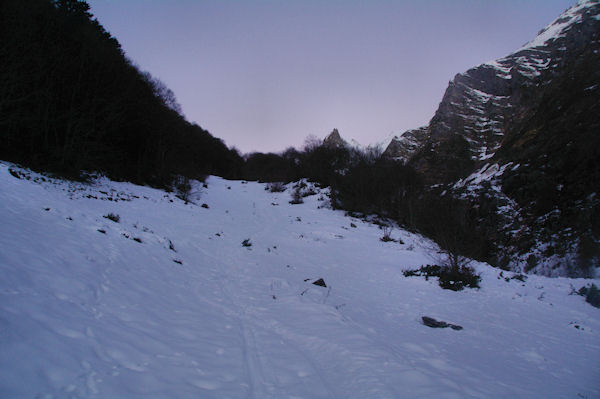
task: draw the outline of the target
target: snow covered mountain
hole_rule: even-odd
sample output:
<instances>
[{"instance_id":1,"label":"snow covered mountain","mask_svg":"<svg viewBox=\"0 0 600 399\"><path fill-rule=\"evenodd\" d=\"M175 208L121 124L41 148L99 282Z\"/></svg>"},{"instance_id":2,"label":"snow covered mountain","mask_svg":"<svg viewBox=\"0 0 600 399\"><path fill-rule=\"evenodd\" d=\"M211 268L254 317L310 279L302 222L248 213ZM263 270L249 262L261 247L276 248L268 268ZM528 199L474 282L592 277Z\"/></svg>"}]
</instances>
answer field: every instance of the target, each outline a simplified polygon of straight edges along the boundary
<instances>
[{"instance_id":1,"label":"snow covered mountain","mask_svg":"<svg viewBox=\"0 0 600 399\"><path fill-rule=\"evenodd\" d=\"M209 177L205 184L193 181L189 204L165 191L95 177L90 184L61 181L0 162L0 397L73 398L198 398L323 398L327 397L462 398L512 397L517 398L599 397L600 312L573 293L591 280L514 275L477 262L473 264L482 277L481 288L456 292L441 289L433 278L404 277L401 271L433 262L439 255L433 242L397 228L390 233L397 242L381 242L382 229L368 221L349 217L327 208L326 189L304 199L304 204L290 205L291 184L284 193L270 193L263 184ZM423 315L463 326L462 330L431 328L422 323Z\"/></svg>"},{"instance_id":2,"label":"snow covered mountain","mask_svg":"<svg viewBox=\"0 0 600 399\"><path fill-rule=\"evenodd\" d=\"M435 148L456 134L467 141L472 160L485 161L492 158L510 132L516 130L533 109L539 108L542 92L556 77L571 72L566 68L569 60L585 57L598 60L598 38L600 30L600 5L597 0L581 0L544 29L531 41L513 53L503 58L482 64L456 76L450 83L437 110L428 127L427 140L419 139L419 148L423 148L427 141ZM413 134L403 134L392 142L395 148L401 148L404 140L411 149L410 155L416 154ZM426 154L420 154L417 163L427 163ZM386 149L390 157L394 157L394 148ZM599 87L589 87L596 94ZM419 128L418 132L424 132L425 128Z\"/></svg>"},{"instance_id":3,"label":"snow covered mountain","mask_svg":"<svg viewBox=\"0 0 600 399\"><path fill-rule=\"evenodd\" d=\"M388 157L403 160L420 171L430 184L446 184L447 192L470 200L474 206L493 210L481 225L489 225L489 234L498 250L491 262L499 266L551 275L591 273L600 265L600 203L597 193L600 182L600 3L596 0L580 0L545 28L532 40L508 56L482 64L456 76L450 83L434 116L427 127L408 132L392 142L385 152Z\"/></svg>"}]
</instances>

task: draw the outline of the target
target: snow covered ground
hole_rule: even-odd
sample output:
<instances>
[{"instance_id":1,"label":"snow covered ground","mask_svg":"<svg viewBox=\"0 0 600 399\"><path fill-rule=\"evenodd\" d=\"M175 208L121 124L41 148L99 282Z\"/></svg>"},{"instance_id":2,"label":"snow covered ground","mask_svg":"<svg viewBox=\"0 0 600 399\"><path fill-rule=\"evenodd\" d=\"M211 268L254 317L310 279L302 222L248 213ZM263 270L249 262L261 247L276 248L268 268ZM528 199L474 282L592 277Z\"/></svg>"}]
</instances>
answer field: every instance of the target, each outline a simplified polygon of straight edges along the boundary
<instances>
[{"instance_id":1,"label":"snow covered ground","mask_svg":"<svg viewBox=\"0 0 600 399\"><path fill-rule=\"evenodd\" d=\"M499 270L475 263L482 276L482 289L457 292L442 290L434 280L402 276L402 270L434 262L434 245L421 237L396 229L391 235L404 243L379 241L383 233L377 226L326 208L319 194L305 198L305 204L289 205L290 193L269 193L262 184L209 178L206 189L196 183L193 204L186 204L171 194L145 187L99 179L92 186L53 180L0 162L0 397L5 398L168 398L600 398L600 311L569 292L590 281L530 276L525 282L501 279ZM423 315L463 326L463 331L429 328L420 322ZM103 217L111 213L120 217L119 223ZM328 287L311 284L322 277ZM22 174L20 179L9 173L9 167ZM248 238L252 246L241 245Z\"/></svg>"}]
</instances>

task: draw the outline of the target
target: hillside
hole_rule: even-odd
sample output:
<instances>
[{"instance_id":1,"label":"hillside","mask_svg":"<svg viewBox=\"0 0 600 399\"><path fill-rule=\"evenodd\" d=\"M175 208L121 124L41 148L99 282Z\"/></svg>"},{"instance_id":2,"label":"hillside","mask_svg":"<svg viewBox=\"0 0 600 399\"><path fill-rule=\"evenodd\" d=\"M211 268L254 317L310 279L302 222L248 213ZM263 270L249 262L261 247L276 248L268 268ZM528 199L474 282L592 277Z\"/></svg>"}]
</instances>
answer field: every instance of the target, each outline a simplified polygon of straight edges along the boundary
<instances>
[{"instance_id":1,"label":"hillside","mask_svg":"<svg viewBox=\"0 0 600 399\"><path fill-rule=\"evenodd\" d=\"M401 242L381 242L382 230L375 224L327 208L326 189L305 198L303 204L289 205L291 184L284 193L266 192L264 184L209 177L205 187L194 181L189 204L164 191L95 177L89 185L48 178L5 162L0 164L0 305L0 397L96 397L100 398L195 397L315 398L319 397L474 398L504 397L519 398L599 397L600 312L571 291L589 284L591 280L531 276L523 278L478 262L472 263L482 277L481 288L456 292L441 289L434 278L404 277L401 271L439 260L436 245L422 237L396 228L390 235ZM423 315L463 326L462 330L428 328L421 322ZM312 284L322 278L327 287Z\"/></svg>"},{"instance_id":2,"label":"hillside","mask_svg":"<svg viewBox=\"0 0 600 399\"><path fill-rule=\"evenodd\" d=\"M100 171L116 179L146 183L162 187L170 186L177 174L195 178L210 174L234 177L242 161L239 154L196 124L185 119L173 92L159 79L144 71L126 56L117 39L110 35L90 12L90 6L82 0L3 0L0 4L0 145L0 159L15 162L42 171L50 171L74 178L83 178L81 171Z\"/></svg>"}]
</instances>

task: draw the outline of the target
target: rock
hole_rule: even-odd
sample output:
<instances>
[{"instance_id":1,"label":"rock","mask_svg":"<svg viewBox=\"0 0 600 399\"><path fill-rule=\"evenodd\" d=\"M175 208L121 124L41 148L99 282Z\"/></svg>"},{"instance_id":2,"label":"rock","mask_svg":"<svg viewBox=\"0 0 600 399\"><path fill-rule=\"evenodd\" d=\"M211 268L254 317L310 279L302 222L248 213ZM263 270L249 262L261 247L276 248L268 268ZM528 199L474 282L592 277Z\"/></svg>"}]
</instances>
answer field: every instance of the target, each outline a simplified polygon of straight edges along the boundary
<instances>
[{"instance_id":1,"label":"rock","mask_svg":"<svg viewBox=\"0 0 600 399\"><path fill-rule=\"evenodd\" d=\"M313 284L318 286L327 287L327 286L323 279L321 278L317 280L312 283Z\"/></svg>"},{"instance_id":2,"label":"rock","mask_svg":"<svg viewBox=\"0 0 600 399\"><path fill-rule=\"evenodd\" d=\"M451 324L443 321L439 321L433 318L425 316L422 317L423 324L429 327L434 328L445 328L449 327L453 329L458 331L463 329L463 327L459 325Z\"/></svg>"},{"instance_id":3,"label":"rock","mask_svg":"<svg viewBox=\"0 0 600 399\"><path fill-rule=\"evenodd\" d=\"M449 326L448 323L442 321L438 321L435 319L425 316L422 317L423 324L429 327L434 328L445 328Z\"/></svg>"}]
</instances>

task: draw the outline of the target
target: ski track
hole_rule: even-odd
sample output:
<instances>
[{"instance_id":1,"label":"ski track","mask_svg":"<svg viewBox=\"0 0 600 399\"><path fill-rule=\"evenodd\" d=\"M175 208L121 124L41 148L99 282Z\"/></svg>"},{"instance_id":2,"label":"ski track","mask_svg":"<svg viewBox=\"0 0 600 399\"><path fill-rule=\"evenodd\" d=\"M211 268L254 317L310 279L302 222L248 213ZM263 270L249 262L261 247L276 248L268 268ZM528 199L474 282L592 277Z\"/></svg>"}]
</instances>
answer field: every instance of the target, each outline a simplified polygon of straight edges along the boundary
<instances>
[{"instance_id":1,"label":"ski track","mask_svg":"<svg viewBox=\"0 0 600 399\"><path fill-rule=\"evenodd\" d=\"M262 184L208 178L208 189L195 182L193 204L185 204L173 195L145 187L99 179L91 186L50 179L25 171L35 181L11 177L8 162L0 165L0 274L0 397L74 398L79 397L144 398L148 397L265 398L479 398L500 397L525 398L600 397L600 322L599 311L569 292L591 282L587 280L530 276L526 282L503 280L496 269L475 263L483 278L482 289L457 292L441 290L434 279L403 278L402 269L435 262L435 245L423 238L397 228L391 233L405 244L379 242L382 233L377 226L325 208L318 195L305 198L305 204L289 205L290 193L268 193ZM425 315L462 325L465 330L429 329L420 322ZM110 212L121 215L118 224L103 217ZM312 282L323 277L328 287L313 286ZM252 247L241 246L244 239L250 239Z\"/></svg>"}]
</instances>

